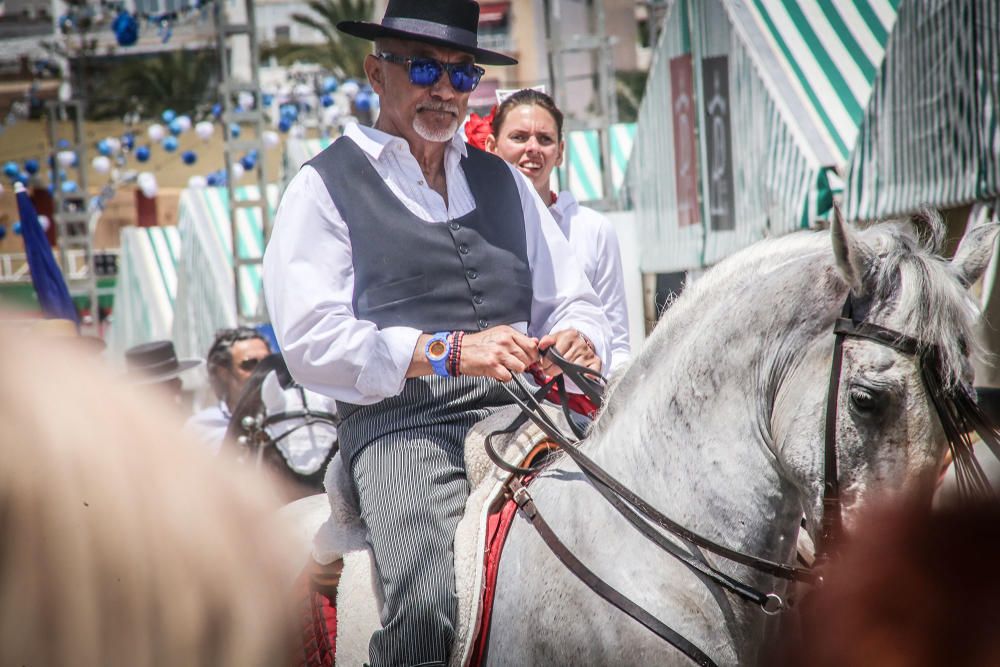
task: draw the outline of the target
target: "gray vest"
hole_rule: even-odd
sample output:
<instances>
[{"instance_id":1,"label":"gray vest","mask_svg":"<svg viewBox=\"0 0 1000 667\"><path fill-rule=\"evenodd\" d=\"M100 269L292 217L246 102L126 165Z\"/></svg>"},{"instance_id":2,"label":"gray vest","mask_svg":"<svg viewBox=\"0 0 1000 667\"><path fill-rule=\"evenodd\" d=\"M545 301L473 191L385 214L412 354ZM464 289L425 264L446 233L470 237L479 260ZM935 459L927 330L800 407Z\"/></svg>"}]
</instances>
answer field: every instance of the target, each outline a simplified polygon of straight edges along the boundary
<instances>
[{"instance_id":1,"label":"gray vest","mask_svg":"<svg viewBox=\"0 0 1000 667\"><path fill-rule=\"evenodd\" d=\"M476 331L497 325L530 321L532 290L521 201L511 169L499 158L470 147L461 164L477 207L462 217L434 223L425 222L409 211L389 189L362 150L350 138L342 137L307 163L318 171L349 230L354 271L354 316L374 323L381 329L392 326L408 326L427 332L460 330Z\"/></svg>"}]
</instances>

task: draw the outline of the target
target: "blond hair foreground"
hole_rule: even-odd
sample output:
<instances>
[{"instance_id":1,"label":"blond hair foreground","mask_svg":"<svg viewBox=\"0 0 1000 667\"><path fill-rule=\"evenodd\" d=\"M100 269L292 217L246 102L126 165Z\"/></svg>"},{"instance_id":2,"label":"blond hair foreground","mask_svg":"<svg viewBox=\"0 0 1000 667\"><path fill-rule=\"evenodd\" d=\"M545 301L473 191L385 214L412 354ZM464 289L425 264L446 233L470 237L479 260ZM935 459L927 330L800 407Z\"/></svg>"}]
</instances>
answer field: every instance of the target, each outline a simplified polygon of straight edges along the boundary
<instances>
[{"instance_id":1,"label":"blond hair foreground","mask_svg":"<svg viewBox=\"0 0 1000 667\"><path fill-rule=\"evenodd\" d=\"M77 350L50 340L44 349L0 329L0 644L0 665L163 665L262 666L288 663L292 623L287 551L291 546L268 518L276 503L272 489L260 479L252 478L183 439L176 419L164 398L151 390L128 386Z\"/></svg>"}]
</instances>

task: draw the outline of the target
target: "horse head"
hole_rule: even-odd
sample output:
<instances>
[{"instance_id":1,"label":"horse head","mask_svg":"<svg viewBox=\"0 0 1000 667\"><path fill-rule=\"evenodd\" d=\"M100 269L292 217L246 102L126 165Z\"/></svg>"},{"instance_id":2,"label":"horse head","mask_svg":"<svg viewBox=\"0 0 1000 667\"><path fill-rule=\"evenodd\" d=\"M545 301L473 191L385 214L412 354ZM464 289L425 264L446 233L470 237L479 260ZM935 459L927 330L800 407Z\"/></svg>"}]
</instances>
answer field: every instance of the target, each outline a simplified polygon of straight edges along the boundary
<instances>
[{"instance_id":1,"label":"horse head","mask_svg":"<svg viewBox=\"0 0 1000 667\"><path fill-rule=\"evenodd\" d=\"M940 390L942 396L971 391L972 377L971 355L977 350L973 329L979 311L967 289L981 277L991 257L998 225L985 225L969 231L951 262L940 256L945 227L936 212L923 211L910 219L857 230L845 223L836 212L830 231L834 260L826 276L827 323L843 301L851 300L850 321L872 325L911 343L913 347L861 336L844 336L839 370L831 361L831 348L835 348L834 328L827 324L827 333L815 338L778 388L771 420L774 452L799 491L811 533L816 536L823 513L824 486L834 474L846 530L855 524L858 512L871 500L904 494L922 494L928 500L946 461L947 445L962 446L948 438L932 393ZM835 467L831 469L824 459L830 456L826 441L833 437Z\"/></svg>"}]
</instances>

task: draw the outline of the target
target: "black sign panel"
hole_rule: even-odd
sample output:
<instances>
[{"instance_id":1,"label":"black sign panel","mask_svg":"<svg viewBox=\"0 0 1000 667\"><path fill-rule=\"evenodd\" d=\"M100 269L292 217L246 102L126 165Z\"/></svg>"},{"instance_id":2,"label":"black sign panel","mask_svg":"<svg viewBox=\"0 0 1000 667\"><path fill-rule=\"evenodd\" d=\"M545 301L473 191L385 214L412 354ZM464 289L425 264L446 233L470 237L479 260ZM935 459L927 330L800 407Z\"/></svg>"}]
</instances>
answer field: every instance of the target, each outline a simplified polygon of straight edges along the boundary
<instances>
[{"instance_id":1,"label":"black sign panel","mask_svg":"<svg viewBox=\"0 0 1000 667\"><path fill-rule=\"evenodd\" d=\"M717 56L702 60L704 111L703 134L706 144L708 212L711 231L729 231L734 229L735 223L731 145L731 106L729 94L728 65L728 56Z\"/></svg>"}]
</instances>

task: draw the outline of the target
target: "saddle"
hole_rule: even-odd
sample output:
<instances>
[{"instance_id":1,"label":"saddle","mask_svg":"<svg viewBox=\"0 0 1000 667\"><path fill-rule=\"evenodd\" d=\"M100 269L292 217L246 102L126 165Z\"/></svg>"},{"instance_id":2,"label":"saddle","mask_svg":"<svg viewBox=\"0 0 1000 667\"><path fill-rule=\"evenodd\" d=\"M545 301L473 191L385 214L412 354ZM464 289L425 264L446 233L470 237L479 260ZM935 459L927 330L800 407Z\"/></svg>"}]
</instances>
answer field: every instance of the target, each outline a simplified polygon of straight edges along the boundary
<instances>
[{"instance_id":1,"label":"saddle","mask_svg":"<svg viewBox=\"0 0 1000 667\"><path fill-rule=\"evenodd\" d=\"M351 489L350 479L338 453L328 466L325 483L328 494L309 497L291 504L282 511L285 520L294 522L302 537L313 535L311 553L300 561L308 573L309 594L321 593L326 600L336 599L336 620L322 627L336 627L336 665L361 665L367 663L369 638L380 626L379 610L383 601L373 558L366 542L364 529ZM458 666L468 664L477 637L482 614L485 567L483 558L491 511L504 503L503 488L509 474L496 467L486 454L484 445L487 435L506 429L521 412L516 405L497 412L471 429L465 444L466 469L471 491L463 517L457 528L454 545L456 588L459 600L455 642L449 664ZM491 442L506 462L527 465L549 449L545 435L530 422L512 433L495 435ZM547 413L562 427L569 428L558 408L546 406Z\"/></svg>"}]
</instances>

